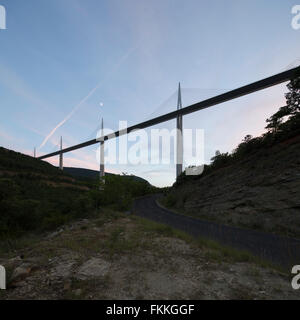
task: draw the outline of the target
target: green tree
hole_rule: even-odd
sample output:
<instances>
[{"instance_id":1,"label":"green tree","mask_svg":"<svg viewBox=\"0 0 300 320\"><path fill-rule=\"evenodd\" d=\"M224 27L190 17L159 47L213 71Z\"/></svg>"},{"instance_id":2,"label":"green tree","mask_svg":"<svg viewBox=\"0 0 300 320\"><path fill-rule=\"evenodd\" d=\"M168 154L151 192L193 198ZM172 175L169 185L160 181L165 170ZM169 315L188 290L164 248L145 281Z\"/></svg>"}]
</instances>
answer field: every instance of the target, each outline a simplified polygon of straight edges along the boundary
<instances>
[{"instance_id":1,"label":"green tree","mask_svg":"<svg viewBox=\"0 0 300 320\"><path fill-rule=\"evenodd\" d=\"M251 135L246 135L242 142L245 143L249 143L253 138L253 136Z\"/></svg>"},{"instance_id":2,"label":"green tree","mask_svg":"<svg viewBox=\"0 0 300 320\"><path fill-rule=\"evenodd\" d=\"M277 113L276 113L273 115L268 119L265 121L269 124L266 127L266 129L270 132L277 132L279 128L282 123L282 119L279 117Z\"/></svg>"},{"instance_id":3,"label":"green tree","mask_svg":"<svg viewBox=\"0 0 300 320\"><path fill-rule=\"evenodd\" d=\"M287 86L287 87L289 90L289 92L285 95L287 104L287 108L289 109L289 113L292 115L293 115L297 114L300 110L300 76L296 78L290 81L290 82Z\"/></svg>"},{"instance_id":4,"label":"green tree","mask_svg":"<svg viewBox=\"0 0 300 320\"><path fill-rule=\"evenodd\" d=\"M287 121L288 120L292 117L298 114L300 110L300 77L298 77L292 80L291 80L287 86L287 87L289 91L285 96L286 100L286 106L281 107L277 112L268 119L265 121L269 124L265 127L270 131L268 132L274 133L278 132L282 127L282 125L284 122L284 118L288 117Z\"/></svg>"}]
</instances>

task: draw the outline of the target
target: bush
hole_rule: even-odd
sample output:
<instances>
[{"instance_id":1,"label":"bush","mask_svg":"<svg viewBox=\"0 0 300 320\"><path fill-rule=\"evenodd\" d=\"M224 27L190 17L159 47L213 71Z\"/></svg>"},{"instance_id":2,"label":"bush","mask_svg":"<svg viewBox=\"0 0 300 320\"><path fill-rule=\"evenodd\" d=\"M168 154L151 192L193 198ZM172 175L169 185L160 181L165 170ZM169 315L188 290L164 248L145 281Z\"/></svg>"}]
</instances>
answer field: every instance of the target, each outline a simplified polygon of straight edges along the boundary
<instances>
[{"instance_id":1,"label":"bush","mask_svg":"<svg viewBox=\"0 0 300 320\"><path fill-rule=\"evenodd\" d=\"M167 207L171 208L175 206L176 202L176 196L174 194L170 193L171 194L166 195L163 201L164 205Z\"/></svg>"},{"instance_id":2,"label":"bush","mask_svg":"<svg viewBox=\"0 0 300 320\"><path fill-rule=\"evenodd\" d=\"M138 197L143 196L154 191L153 187L144 181L137 180L136 178L129 176L115 176L105 176L105 186L103 191L92 191L90 194L94 201L95 201L100 205L111 205L115 209L120 211L128 210L132 204L134 198Z\"/></svg>"},{"instance_id":3,"label":"bush","mask_svg":"<svg viewBox=\"0 0 300 320\"><path fill-rule=\"evenodd\" d=\"M228 153L220 153L216 152L216 156L211 159L212 161L212 167L217 168L223 167L229 164L231 160L232 156Z\"/></svg>"},{"instance_id":4,"label":"bush","mask_svg":"<svg viewBox=\"0 0 300 320\"><path fill-rule=\"evenodd\" d=\"M48 231L53 230L66 223L70 220L72 220L67 215L63 215L59 213L55 212L50 212L47 216L46 215L42 221L41 228L41 230Z\"/></svg>"}]
</instances>

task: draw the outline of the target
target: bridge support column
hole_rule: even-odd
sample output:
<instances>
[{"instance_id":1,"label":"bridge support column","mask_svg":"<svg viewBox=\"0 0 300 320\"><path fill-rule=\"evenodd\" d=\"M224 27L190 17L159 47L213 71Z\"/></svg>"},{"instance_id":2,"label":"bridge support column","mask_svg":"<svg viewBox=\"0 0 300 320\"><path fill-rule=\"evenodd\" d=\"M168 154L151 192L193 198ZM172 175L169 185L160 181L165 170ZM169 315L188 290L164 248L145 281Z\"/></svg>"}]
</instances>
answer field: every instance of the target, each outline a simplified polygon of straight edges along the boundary
<instances>
[{"instance_id":1,"label":"bridge support column","mask_svg":"<svg viewBox=\"0 0 300 320\"><path fill-rule=\"evenodd\" d=\"M182 115L178 115L180 116L177 116L177 142L176 161L176 179L182 173L183 169L183 120ZM178 99L177 110L182 109L181 87L180 83L179 82L178 97Z\"/></svg>"},{"instance_id":2,"label":"bridge support column","mask_svg":"<svg viewBox=\"0 0 300 320\"><path fill-rule=\"evenodd\" d=\"M101 140L100 143L100 173L99 171L100 177L100 190L103 184L104 186L105 182L105 178L104 180L105 175L104 150L104 144L105 142ZM101 137L103 137L104 133L104 124L103 119L102 117L101 132Z\"/></svg>"},{"instance_id":3,"label":"bridge support column","mask_svg":"<svg viewBox=\"0 0 300 320\"><path fill-rule=\"evenodd\" d=\"M61 152L59 155L59 168L62 172L63 170L63 153ZM60 151L62 151L62 137L61 136L60 147Z\"/></svg>"}]
</instances>

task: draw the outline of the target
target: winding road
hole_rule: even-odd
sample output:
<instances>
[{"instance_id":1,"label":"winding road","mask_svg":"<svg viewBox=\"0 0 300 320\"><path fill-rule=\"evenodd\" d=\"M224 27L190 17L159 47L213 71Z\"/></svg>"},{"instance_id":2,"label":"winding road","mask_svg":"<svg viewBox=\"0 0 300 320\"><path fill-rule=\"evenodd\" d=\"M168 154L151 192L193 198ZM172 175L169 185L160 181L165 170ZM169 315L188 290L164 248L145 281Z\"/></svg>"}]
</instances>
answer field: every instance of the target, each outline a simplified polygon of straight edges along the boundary
<instances>
[{"instance_id":1,"label":"winding road","mask_svg":"<svg viewBox=\"0 0 300 320\"><path fill-rule=\"evenodd\" d=\"M217 223L204 221L172 212L158 205L157 201L161 195L149 195L135 200L133 207L133 214L167 225L185 232L195 237L202 237L217 241L221 244L241 250L245 250L259 257L283 268L290 272L293 265L300 265L300 240L291 238L284 237L252 230L218 224Z\"/></svg>"}]
</instances>

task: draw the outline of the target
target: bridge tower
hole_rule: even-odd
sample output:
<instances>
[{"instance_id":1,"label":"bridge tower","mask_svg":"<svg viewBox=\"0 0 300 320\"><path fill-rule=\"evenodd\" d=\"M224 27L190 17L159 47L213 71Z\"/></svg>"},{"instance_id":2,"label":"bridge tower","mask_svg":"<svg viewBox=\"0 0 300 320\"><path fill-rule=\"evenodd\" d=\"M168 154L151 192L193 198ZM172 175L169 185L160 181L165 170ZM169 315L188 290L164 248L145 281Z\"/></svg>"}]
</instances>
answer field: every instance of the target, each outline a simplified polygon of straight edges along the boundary
<instances>
[{"instance_id":1,"label":"bridge tower","mask_svg":"<svg viewBox=\"0 0 300 320\"><path fill-rule=\"evenodd\" d=\"M63 171L63 154L62 151L59 155L59 169ZM62 142L62 138L61 136L60 143L60 150L61 152L63 147Z\"/></svg>"},{"instance_id":2,"label":"bridge tower","mask_svg":"<svg viewBox=\"0 0 300 320\"><path fill-rule=\"evenodd\" d=\"M183 169L183 119L182 115L178 115L180 116L177 116L177 145L176 164L176 179L182 173ZM181 84L179 83L178 93L178 97L177 110L178 110L182 109L182 105L181 88Z\"/></svg>"},{"instance_id":3,"label":"bridge tower","mask_svg":"<svg viewBox=\"0 0 300 320\"><path fill-rule=\"evenodd\" d=\"M104 184L105 182L104 178L105 176L105 172L104 149L104 137L103 140L100 141L100 182ZM102 117L101 128L101 137L103 137L104 133L104 122Z\"/></svg>"}]
</instances>

